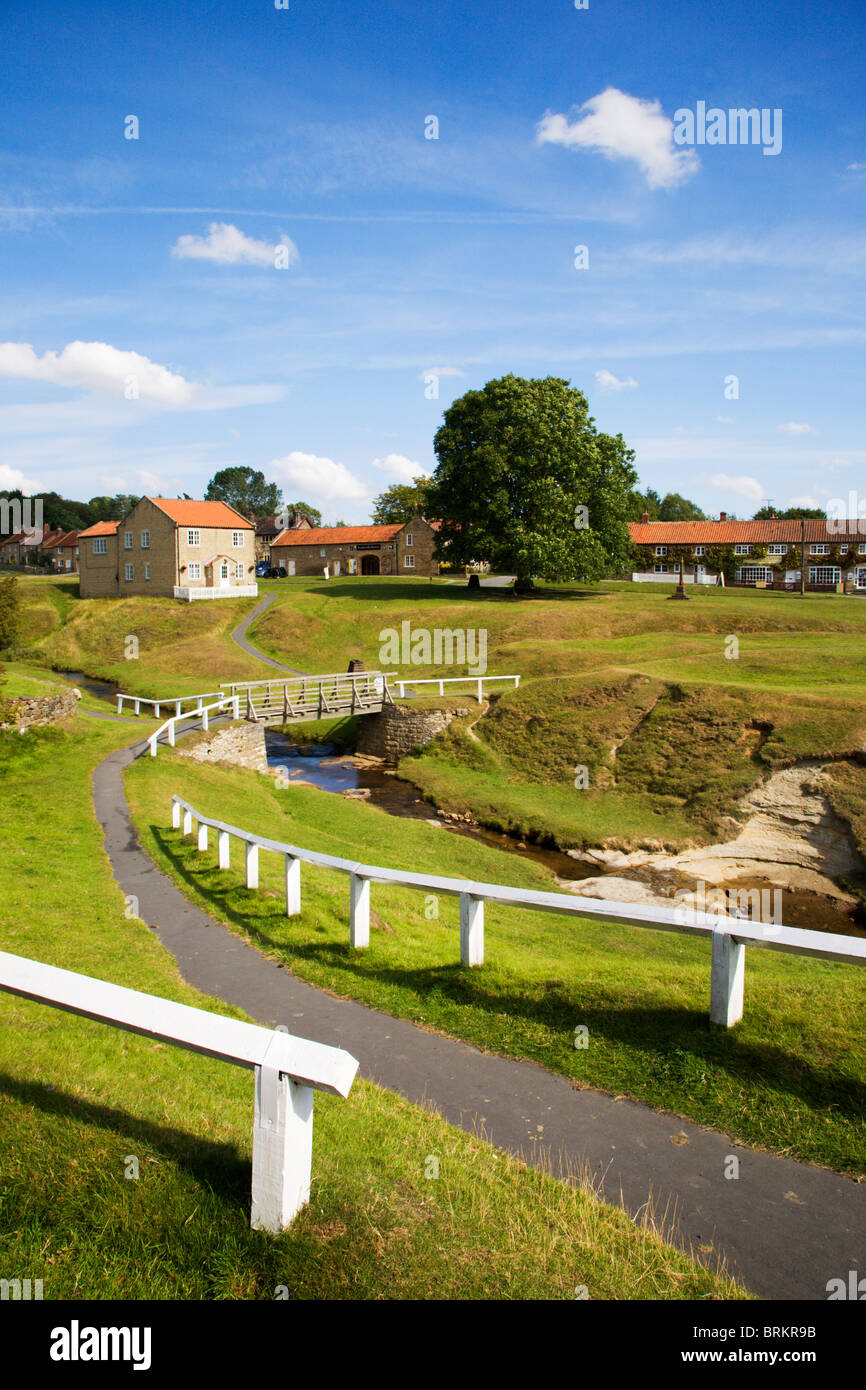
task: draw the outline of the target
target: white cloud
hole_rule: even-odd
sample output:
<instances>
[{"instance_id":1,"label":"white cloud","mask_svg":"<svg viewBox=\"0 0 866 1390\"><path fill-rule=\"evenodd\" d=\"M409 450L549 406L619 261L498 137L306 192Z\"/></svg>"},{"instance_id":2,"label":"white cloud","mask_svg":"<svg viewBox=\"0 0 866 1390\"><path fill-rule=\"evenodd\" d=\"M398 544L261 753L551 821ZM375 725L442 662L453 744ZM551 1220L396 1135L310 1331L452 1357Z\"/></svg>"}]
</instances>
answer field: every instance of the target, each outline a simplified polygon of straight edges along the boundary
<instances>
[{"instance_id":1,"label":"white cloud","mask_svg":"<svg viewBox=\"0 0 866 1390\"><path fill-rule=\"evenodd\" d=\"M813 435L818 433L811 425L805 423L789 422L777 425L777 431L794 436L801 435Z\"/></svg>"},{"instance_id":2,"label":"white cloud","mask_svg":"<svg viewBox=\"0 0 866 1390\"><path fill-rule=\"evenodd\" d=\"M464 375L461 370L450 366L437 366L433 367L429 367L419 374L419 380L425 380L428 376L433 375L440 377L458 377Z\"/></svg>"},{"instance_id":3,"label":"white cloud","mask_svg":"<svg viewBox=\"0 0 866 1390\"><path fill-rule=\"evenodd\" d=\"M49 350L39 357L29 343L0 342L0 376L44 381L71 389L78 388L123 396L133 389L137 394L128 398L152 401L171 406L184 406L191 402L196 387L177 374L134 351L118 349L107 343L75 341L68 344L60 352Z\"/></svg>"},{"instance_id":4,"label":"white cloud","mask_svg":"<svg viewBox=\"0 0 866 1390\"><path fill-rule=\"evenodd\" d=\"M397 453L390 453L383 457L372 460L372 466L386 473L402 482L412 482L417 476L429 476L429 470L419 462Z\"/></svg>"},{"instance_id":5,"label":"white cloud","mask_svg":"<svg viewBox=\"0 0 866 1390\"><path fill-rule=\"evenodd\" d=\"M761 501L764 496L764 489L761 483L753 477L745 476L733 477L723 473L713 474L710 480L713 487L740 495L748 499Z\"/></svg>"},{"instance_id":6,"label":"white cloud","mask_svg":"<svg viewBox=\"0 0 866 1390\"><path fill-rule=\"evenodd\" d=\"M296 246L290 238L284 235L278 243L271 243L246 236L234 224L213 222L209 225L208 236L182 235L172 248L172 255L180 259L187 258L205 260L224 265L246 264L266 268L274 268L277 247L286 247L286 263L290 266L298 260L299 254Z\"/></svg>"},{"instance_id":7,"label":"white cloud","mask_svg":"<svg viewBox=\"0 0 866 1390\"><path fill-rule=\"evenodd\" d=\"M642 100L609 86L576 109L587 114L570 124L566 116L547 112L537 127L538 142L596 151L611 160L626 159L636 161L650 188L673 188L699 169L699 160L694 150L677 150L673 142L673 121L665 116L659 101Z\"/></svg>"},{"instance_id":8,"label":"white cloud","mask_svg":"<svg viewBox=\"0 0 866 1390\"><path fill-rule=\"evenodd\" d=\"M824 503L811 496L804 496L800 497L793 497L789 498L788 507L797 507L817 509L823 509Z\"/></svg>"},{"instance_id":9,"label":"white cloud","mask_svg":"<svg viewBox=\"0 0 866 1390\"><path fill-rule=\"evenodd\" d=\"M19 490L25 494L33 494L39 490L39 485L33 480L27 477L19 470L4 464L0 464L0 491L10 491Z\"/></svg>"},{"instance_id":10,"label":"white cloud","mask_svg":"<svg viewBox=\"0 0 866 1390\"><path fill-rule=\"evenodd\" d=\"M632 377L620 379L606 369L602 369L595 372L595 379L601 390L612 390L616 391L635 388L639 383Z\"/></svg>"},{"instance_id":11,"label":"white cloud","mask_svg":"<svg viewBox=\"0 0 866 1390\"><path fill-rule=\"evenodd\" d=\"M716 420L720 423L727 424L731 424L735 423L735 418L727 416L717 415Z\"/></svg>"},{"instance_id":12,"label":"white cloud","mask_svg":"<svg viewBox=\"0 0 866 1390\"><path fill-rule=\"evenodd\" d=\"M847 167L848 171L859 172L866 171L866 163L862 162L852 162Z\"/></svg>"},{"instance_id":13,"label":"white cloud","mask_svg":"<svg viewBox=\"0 0 866 1390\"><path fill-rule=\"evenodd\" d=\"M268 472L280 475L305 501L343 501L366 500L369 495L364 485L344 465L329 458L299 451L293 451L281 458L271 460L267 466Z\"/></svg>"}]
</instances>

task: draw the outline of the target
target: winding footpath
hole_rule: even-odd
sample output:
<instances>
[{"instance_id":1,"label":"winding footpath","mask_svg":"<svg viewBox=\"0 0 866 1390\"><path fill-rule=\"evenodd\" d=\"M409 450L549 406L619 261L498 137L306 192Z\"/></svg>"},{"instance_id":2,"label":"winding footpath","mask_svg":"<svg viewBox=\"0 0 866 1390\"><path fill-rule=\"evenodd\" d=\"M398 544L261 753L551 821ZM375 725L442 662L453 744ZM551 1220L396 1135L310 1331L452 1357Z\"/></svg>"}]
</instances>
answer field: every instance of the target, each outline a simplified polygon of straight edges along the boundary
<instances>
[{"instance_id":1,"label":"winding footpath","mask_svg":"<svg viewBox=\"0 0 866 1390\"><path fill-rule=\"evenodd\" d=\"M562 1174L588 1172L604 1197L638 1218L650 1200L657 1215L666 1211L665 1236L709 1263L723 1256L731 1273L762 1298L825 1300L827 1282L866 1265L866 1186L830 1171L751 1149L719 1133L634 1101L572 1086L571 1082L532 1063L503 1058L321 990L294 977L188 901L145 853L131 818L122 780L123 770L148 749L139 741L108 756L94 772L94 801L114 875L123 893L137 896L140 915L175 957L184 978L202 991L243 1008L254 1020L271 1027L282 1024L301 1037L345 1048L359 1060L361 1075L420 1104L432 1104L447 1120L526 1161ZM245 631L274 599L268 595L231 634L248 653L279 667L246 642ZM739 1178L725 1178L732 1154L739 1160Z\"/></svg>"},{"instance_id":2,"label":"winding footpath","mask_svg":"<svg viewBox=\"0 0 866 1390\"><path fill-rule=\"evenodd\" d=\"M287 666L258 650L247 640L246 635L249 628L275 601L275 594L269 594L262 599L230 634L230 638L246 653L260 661L287 673L300 676L310 674Z\"/></svg>"},{"instance_id":3,"label":"winding footpath","mask_svg":"<svg viewBox=\"0 0 866 1390\"><path fill-rule=\"evenodd\" d=\"M603 1195L636 1217L652 1197L656 1213L668 1210L667 1237L710 1262L719 1254L726 1258L730 1271L761 1298L826 1299L826 1283L862 1266L866 1231L866 1186L826 1170L749 1149L720 1134L641 1104L593 1090L575 1090L569 1081L533 1064L499 1057L303 983L188 902L143 850L125 797L121 773L137 757L147 753L147 743L137 742L108 756L94 772L94 801L114 875L123 893L137 896L140 915L177 959L183 978L201 990L240 1007L263 1025L282 1025L302 1037L345 1048L359 1059L361 1075L420 1104L432 1103L447 1120L539 1166L552 1159L554 1171L589 1171L599 1184ZM731 1181L724 1176L730 1154L739 1158L739 1178Z\"/></svg>"}]
</instances>

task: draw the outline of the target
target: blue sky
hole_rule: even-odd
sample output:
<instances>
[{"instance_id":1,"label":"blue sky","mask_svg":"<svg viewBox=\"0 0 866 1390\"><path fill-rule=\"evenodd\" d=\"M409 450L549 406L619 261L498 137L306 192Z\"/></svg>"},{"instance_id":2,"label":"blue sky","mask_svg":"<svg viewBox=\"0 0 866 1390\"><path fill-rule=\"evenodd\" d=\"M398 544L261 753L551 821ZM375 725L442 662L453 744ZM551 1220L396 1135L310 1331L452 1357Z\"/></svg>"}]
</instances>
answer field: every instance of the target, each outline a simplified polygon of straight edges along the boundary
<instances>
[{"instance_id":1,"label":"blue sky","mask_svg":"<svg viewBox=\"0 0 866 1390\"><path fill-rule=\"evenodd\" d=\"M707 511L750 515L764 498L820 504L861 489L866 368L866 133L863 116L866 10L860 0L801 7L788 0L695 5L694 0L588 0L519 4L512 0L371 0L370 5L293 0L281 11L269 0L130 6L34 1L3 19L4 121L0 138L0 484L85 498L120 491L200 494L217 468L249 464L336 520L365 521L375 493L435 464L432 439L450 400L498 375L564 376L586 394L599 429L622 433L635 452L642 485L688 494ZM781 111L781 151L766 155L761 144L677 145L674 115L702 102L709 108ZM575 268L575 247L588 247L588 268ZM439 139L424 138L435 115Z\"/></svg>"}]
</instances>

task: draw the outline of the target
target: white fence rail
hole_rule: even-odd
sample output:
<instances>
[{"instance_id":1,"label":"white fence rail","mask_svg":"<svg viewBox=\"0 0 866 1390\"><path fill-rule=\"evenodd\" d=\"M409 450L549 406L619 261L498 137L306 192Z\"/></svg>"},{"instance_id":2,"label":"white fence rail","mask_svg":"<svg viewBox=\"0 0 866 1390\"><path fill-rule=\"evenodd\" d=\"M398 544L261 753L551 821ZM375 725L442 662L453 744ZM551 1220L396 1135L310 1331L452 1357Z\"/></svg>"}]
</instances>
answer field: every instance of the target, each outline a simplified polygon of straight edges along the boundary
<instances>
[{"instance_id":1,"label":"white fence rail","mask_svg":"<svg viewBox=\"0 0 866 1390\"><path fill-rule=\"evenodd\" d=\"M196 820L198 850L208 850L208 828L217 831L219 869L230 868L230 844L232 837L244 843L246 887L253 890L259 886L259 849L284 856L286 915L301 913L301 862L343 871L350 875L349 929L351 946L364 949L370 942L370 883L387 883L460 897L460 959L465 966L481 966L484 961L484 904L488 902L557 913L566 916L697 936L711 942L710 1022L729 1028L742 1018L744 1001L745 953L746 945L860 965L866 964L866 940L678 908L594 900L571 895L511 887L367 865L271 840L201 814L180 796L172 796L172 825L189 835Z\"/></svg>"},{"instance_id":2,"label":"white fence rail","mask_svg":"<svg viewBox=\"0 0 866 1390\"><path fill-rule=\"evenodd\" d=\"M399 698L405 698L406 687L423 686L437 686L440 697L446 695L445 686L458 684L474 686L477 699L480 705L483 700L483 688L486 683L499 681L511 683L516 689L520 682L520 675L495 676L491 675L479 677L470 676L446 678L402 679L392 683L392 688L396 690Z\"/></svg>"},{"instance_id":3,"label":"white fence rail","mask_svg":"<svg viewBox=\"0 0 866 1390\"><path fill-rule=\"evenodd\" d=\"M202 730L206 732L209 728L209 718L211 714L223 712L227 707L231 707L231 717L236 720L240 718L240 702L238 696L229 696L220 699L214 704L171 717L147 739L151 755L156 757L159 740L164 735L169 746L174 747L176 743L177 725L188 719L201 720Z\"/></svg>"},{"instance_id":4,"label":"white fence rail","mask_svg":"<svg viewBox=\"0 0 866 1390\"><path fill-rule=\"evenodd\" d=\"M357 1060L344 1050L212 1013L0 951L0 990L255 1071L255 1102L253 1136L251 1226L275 1233L286 1227L309 1199L311 1175L314 1090L320 1090L347 1098L358 1068Z\"/></svg>"},{"instance_id":5,"label":"white fence rail","mask_svg":"<svg viewBox=\"0 0 866 1390\"><path fill-rule=\"evenodd\" d=\"M181 716L183 704L190 701L196 702L195 709L199 714L202 710L203 701L207 699L217 699L223 696L223 690L218 690L195 695L187 695L179 697L163 697L158 700L117 692L117 713L121 714L124 707L124 702L132 703L134 715L139 715L141 706L148 705L152 707L154 717L159 718L162 707L175 706L175 716Z\"/></svg>"}]
</instances>

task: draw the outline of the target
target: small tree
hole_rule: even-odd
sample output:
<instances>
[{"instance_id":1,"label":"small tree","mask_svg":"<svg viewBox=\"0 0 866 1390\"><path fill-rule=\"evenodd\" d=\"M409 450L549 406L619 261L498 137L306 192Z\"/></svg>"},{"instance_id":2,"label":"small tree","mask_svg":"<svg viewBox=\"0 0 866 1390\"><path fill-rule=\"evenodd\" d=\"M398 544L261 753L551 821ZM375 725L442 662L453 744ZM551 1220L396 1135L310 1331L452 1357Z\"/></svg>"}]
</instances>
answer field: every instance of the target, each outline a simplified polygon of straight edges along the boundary
<instances>
[{"instance_id":1,"label":"small tree","mask_svg":"<svg viewBox=\"0 0 866 1390\"><path fill-rule=\"evenodd\" d=\"M427 505L427 496L430 480L420 475L410 483L395 483L374 499L372 517L374 525L406 524L417 515L424 515Z\"/></svg>"}]
</instances>

